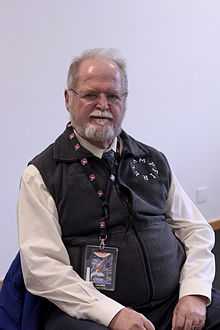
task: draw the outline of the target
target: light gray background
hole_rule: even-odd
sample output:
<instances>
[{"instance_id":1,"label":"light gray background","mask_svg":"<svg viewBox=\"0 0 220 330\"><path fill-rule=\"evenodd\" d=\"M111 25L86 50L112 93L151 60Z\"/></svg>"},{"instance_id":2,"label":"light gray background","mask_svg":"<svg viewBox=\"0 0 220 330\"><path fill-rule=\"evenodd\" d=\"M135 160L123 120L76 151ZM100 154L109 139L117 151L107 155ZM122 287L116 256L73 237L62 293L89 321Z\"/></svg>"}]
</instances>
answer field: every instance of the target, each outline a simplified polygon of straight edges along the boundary
<instances>
[{"instance_id":1,"label":"light gray background","mask_svg":"<svg viewBox=\"0 0 220 330\"><path fill-rule=\"evenodd\" d=\"M220 216L219 153L220 149L219 134L219 115L220 49L219 45L220 27L220 0L71 0L13 0L0 0L0 92L1 96L0 129L1 168L0 175L1 188L0 199L1 210L0 243L0 277L4 275L17 249L16 206L20 177L27 162L51 142L63 129L68 117L64 107L63 96L67 69L72 57L87 48L102 47L118 47L128 63L129 89L128 108L124 128L137 138L160 149L167 155L174 170L190 197L195 201L196 188L208 187L207 201L198 205L208 219Z\"/></svg>"}]
</instances>

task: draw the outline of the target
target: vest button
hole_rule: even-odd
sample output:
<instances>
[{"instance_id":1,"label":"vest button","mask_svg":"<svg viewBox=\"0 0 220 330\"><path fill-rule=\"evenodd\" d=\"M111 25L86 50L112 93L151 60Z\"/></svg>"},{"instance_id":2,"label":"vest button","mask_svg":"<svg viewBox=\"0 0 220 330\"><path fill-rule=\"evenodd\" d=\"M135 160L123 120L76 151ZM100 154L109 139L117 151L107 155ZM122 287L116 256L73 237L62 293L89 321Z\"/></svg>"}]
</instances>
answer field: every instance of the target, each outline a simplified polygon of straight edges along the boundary
<instances>
[{"instance_id":1,"label":"vest button","mask_svg":"<svg viewBox=\"0 0 220 330\"><path fill-rule=\"evenodd\" d=\"M74 148L76 152L79 148L80 150L80 144L78 142L77 144L75 144Z\"/></svg>"},{"instance_id":2,"label":"vest button","mask_svg":"<svg viewBox=\"0 0 220 330\"><path fill-rule=\"evenodd\" d=\"M102 190L98 190L97 193L98 197L100 197L100 199L103 195L104 194Z\"/></svg>"},{"instance_id":3,"label":"vest button","mask_svg":"<svg viewBox=\"0 0 220 330\"><path fill-rule=\"evenodd\" d=\"M72 132L69 136L69 139L72 140L74 138L75 134L73 133Z\"/></svg>"},{"instance_id":4,"label":"vest button","mask_svg":"<svg viewBox=\"0 0 220 330\"><path fill-rule=\"evenodd\" d=\"M95 174L91 174L89 175L89 179L91 182L95 181L96 177Z\"/></svg>"},{"instance_id":5,"label":"vest button","mask_svg":"<svg viewBox=\"0 0 220 330\"><path fill-rule=\"evenodd\" d=\"M80 159L82 160L80 161L82 166L88 165L87 164L88 162L86 158L82 158L84 159Z\"/></svg>"}]
</instances>

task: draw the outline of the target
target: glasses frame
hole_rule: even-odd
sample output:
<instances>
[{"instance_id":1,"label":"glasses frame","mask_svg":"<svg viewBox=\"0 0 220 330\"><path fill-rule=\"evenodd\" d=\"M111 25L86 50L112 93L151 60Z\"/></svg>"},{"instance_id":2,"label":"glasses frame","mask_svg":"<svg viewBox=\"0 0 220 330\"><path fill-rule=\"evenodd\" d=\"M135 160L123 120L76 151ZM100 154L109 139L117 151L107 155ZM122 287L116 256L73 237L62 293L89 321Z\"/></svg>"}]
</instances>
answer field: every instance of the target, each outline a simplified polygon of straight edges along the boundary
<instances>
[{"instance_id":1,"label":"glasses frame","mask_svg":"<svg viewBox=\"0 0 220 330\"><path fill-rule=\"evenodd\" d=\"M97 92L97 94L94 90L94 92L91 91L92 94L93 92L95 98L90 100L86 100L86 92L84 96L78 92L74 89L73 88L69 88L68 91L71 91L81 99L83 99L87 102L93 103L91 102L96 102L101 93L105 94L107 100L109 104L110 104L114 105L118 103L118 102L121 103L123 99L123 97L127 97L128 93L126 92L120 93L122 94L117 94L118 99L114 100L116 101L110 100L109 99L109 95L107 93L103 92ZM114 94L113 92L112 94ZM88 92L89 94L89 91Z\"/></svg>"}]
</instances>

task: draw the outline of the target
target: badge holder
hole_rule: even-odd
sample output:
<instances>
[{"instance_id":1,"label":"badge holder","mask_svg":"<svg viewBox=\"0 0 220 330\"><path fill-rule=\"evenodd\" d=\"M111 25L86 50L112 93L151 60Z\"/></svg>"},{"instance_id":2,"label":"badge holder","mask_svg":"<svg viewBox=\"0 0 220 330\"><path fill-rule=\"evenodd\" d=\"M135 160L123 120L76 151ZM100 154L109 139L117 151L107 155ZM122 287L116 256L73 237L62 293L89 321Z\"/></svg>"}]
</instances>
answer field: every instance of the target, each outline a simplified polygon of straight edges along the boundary
<instances>
[{"instance_id":1,"label":"badge holder","mask_svg":"<svg viewBox=\"0 0 220 330\"><path fill-rule=\"evenodd\" d=\"M100 246L91 245L87 245L85 249L84 266L84 272L83 276L86 281L92 281L96 288L103 290L114 291L115 289L116 273L116 269L118 253L118 248L108 247L100 248Z\"/></svg>"}]
</instances>

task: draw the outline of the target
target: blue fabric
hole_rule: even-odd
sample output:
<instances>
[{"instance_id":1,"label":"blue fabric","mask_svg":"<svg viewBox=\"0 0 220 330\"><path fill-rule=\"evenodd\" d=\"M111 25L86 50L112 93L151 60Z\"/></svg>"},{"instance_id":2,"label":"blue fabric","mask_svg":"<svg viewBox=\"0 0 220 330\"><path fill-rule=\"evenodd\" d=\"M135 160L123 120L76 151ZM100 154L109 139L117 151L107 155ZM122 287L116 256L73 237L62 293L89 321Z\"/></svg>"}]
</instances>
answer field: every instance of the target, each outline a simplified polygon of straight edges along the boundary
<instances>
[{"instance_id":1,"label":"blue fabric","mask_svg":"<svg viewBox=\"0 0 220 330\"><path fill-rule=\"evenodd\" d=\"M42 326L43 314L45 310L45 300L37 296L33 295L26 290L23 278L20 259L20 254L18 253L15 258L10 267L3 282L2 288L0 292L0 330L42 330Z\"/></svg>"}]
</instances>

